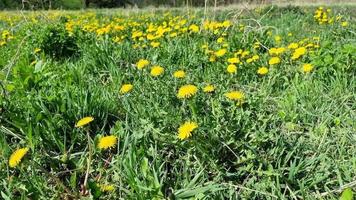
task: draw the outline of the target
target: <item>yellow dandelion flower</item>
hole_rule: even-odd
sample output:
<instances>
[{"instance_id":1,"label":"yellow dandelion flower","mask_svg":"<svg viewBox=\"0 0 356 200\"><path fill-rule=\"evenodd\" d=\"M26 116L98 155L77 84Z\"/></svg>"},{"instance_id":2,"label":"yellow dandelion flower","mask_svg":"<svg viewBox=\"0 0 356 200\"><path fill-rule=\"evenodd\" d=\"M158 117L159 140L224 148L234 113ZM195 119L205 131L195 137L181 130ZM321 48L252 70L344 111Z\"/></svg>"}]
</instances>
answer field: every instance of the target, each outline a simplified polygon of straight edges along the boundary
<instances>
[{"instance_id":1,"label":"yellow dandelion flower","mask_svg":"<svg viewBox=\"0 0 356 200\"><path fill-rule=\"evenodd\" d=\"M257 71L257 72L259 75L263 75L267 74L269 70L268 69L267 67L260 67Z\"/></svg>"},{"instance_id":2,"label":"yellow dandelion flower","mask_svg":"<svg viewBox=\"0 0 356 200\"><path fill-rule=\"evenodd\" d=\"M160 42L151 42L150 45L154 48L156 48L160 46Z\"/></svg>"},{"instance_id":3,"label":"yellow dandelion flower","mask_svg":"<svg viewBox=\"0 0 356 200\"><path fill-rule=\"evenodd\" d=\"M217 43L223 43L224 41L224 39L225 38L221 37L217 39Z\"/></svg>"},{"instance_id":4,"label":"yellow dandelion flower","mask_svg":"<svg viewBox=\"0 0 356 200\"><path fill-rule=\"evenodd\" d=\"M341 23L342 28L343 27L347 27L348 26L348 22L346 21L345 21Z\"/></svg>"},{"instance_id":5,"label":"yellow dandelion flower","mask_svg":"<svg viewBox=\"0 0 356 200\"><path fill-rule=\"evenodd\" d=\"M35 48L34 53L37 53L41 51L41 49L39 48Z\"/></svg>"},{"instance_id":6,"label":"yellow dandelion flower","mask_svg":"<svg viewBox=\"0 0 356 200\"><path fill-rule=\"evenodd\" d=\"M163 72L164 74L164 68L160 66L153 66L151 70L150 74L155 77L161 75Z\"/></svg>"},{"instance_id":7,"label":"yellow dandelion flower","mask_svg":"<svg viewBox=\"0 0 356 200\"><path fill-rule=\"evenodd\" d=\"M114 147L117 143L117 137L112 135L108 136L106 136L99 139L98 145L97 145L99 149L106 149Z\"/></svg>"},{"instance_id":8,"label":"yellow dandelion flower","mask_svg":"<svg viewBox=\"0 0 356 200\"><path fill-rule=\"evenodd\" d=\"M235 57L231 57L233 58L229 58L227 61L229 62L227 63L234 64L240 63L240 62L239 58Z\"/></svg>"},{"instance_id":9,"label":"yellow dandelion flower","mask_svg":"<svg viewBox=\"0 0 356 200\"><path fill-rule=\"evenodd\" d=\"M217 51L216 50L215 55L217 57L221 57L225 55L227 51L226 49L221 49Z\"/></svg>"},{"instance_id":10,"label":"yellow dandelion flower","mask_svg":"<svg viewBox=\"0 0 356 200\"><path fill-rule=\"evenodd\" d=\"M225 97L226 97L231 100L243 100L245 95L244 94L243 92L239 91L230 91L232 92L225 93Z\"/></svg>"},{"instance_id":11,"label":"yellow dandelion flower","mask_svg":"<svg viewBox=\"0 0 356 200\"><path fill-rule=\"evenodd\" d=\"M133 85L131 84L126 84L122 85L122 87L120 88L120 92L121 94L125 94L129 92L133 89Z\"/></svg>"},{"instance_id":12,"label":"yellow dandelion flower","mask_svg":"<svg viewBox=\"0 0 356 200\"><path fill-rule=\"evenodd\" d=\"M173 75L175 78L184 78L186 74L185 73L183 70L177 70L179 71L175 71Z\"/></svg>"},{"instance_id":13,"label":"yellow dandelion flower","mask_svg":"<svg viewBox=\"0 0 356 200\"><path fill-rule=\"evenodd\" d=\"M194 33L200 32L199 31L199 26L198 26L194 24L193 24L189 26L189 30Z\"/></svg>"},{"instance_id":14,"label":"yellow dandelion flower","mask_svg":"<svg viewBox=\"0 0 356 200\"><path fill-rule=\"evenodd\" d=\"M208 85L203 88L203 92L208 93L214 92L215 88L215 86L213 85Z\"/></svg>"},{"instance_id":15,"label":"yellow dandelion flower","mask_svg":"<svg viewBox=\"0 0 356 200\"><path fill-rule=\"evenodd\" d=\"M296 49L295 50L292 56L293 61L294 60L297 59L303 55L306 54L307 50L305 47L300 47Z\"/></svg>"},{"instance_id":16,"label":"yellow dandelion flower","mask_svg":"<svg viewBox=\"0 0 356 200\"><path fill-rule=\"evenodd\" d=\"M75 127L81 127L88 124L94 120L94 118L92 117L85 117L81 119L76 123Z\"/></svg>"},{"instance_id":17,"label":"yellow dandelion flower","mask_svg":"<svg viewBox=\"0 0 356 200\"><path fill-rule=\"evenodd\" d=\"M186 122L179 127L178 132L178 138L181 140L189 138L194 130L197 128L198 128L198 124L195 122L188 122L190 121Z\"/></svg>"},{"instance_id":18,"label":"yellow dandelion flower","mask_svg":"<svg viewBox=\"0 0 356 200\"><path fill-rule=\"evenodd\" d=\"M231 64L229 65L228 65L226 69L228 73L232 74L237 72L237 68L236 65L232 64Z\"/></svg>"},{"instance_id":19,"label":"yellow dandelion flower","mask_svg":"<svg viewBox=\"0 0 356 200\"><path fill-rule=\"evenodd\" d=\"M181 99L184 98L189 98L193 96L197 93L198 89L195 85L183 85L185 86L180 87L178 91L177 97Z\"/></svg>"},{"instance_id":20,"label":"yellow dandelion flower","mask_svg":"<svg viewBox=\"0 0 356 200\"><path fill-rule=\"evenodd\" d=\"M136 64L137 68L141 70L142 69L148 65L149 65L150 62L149 61L144 59L140 59Z\"/></svg>"},{"instance_id":21,"label":"yellow dandelion flower","mask_svg":"<svg viewBox=\"0 0 356 200\"><path fill-rule=\"evenodd\" d=\"M298 46L298 43L291 43L288 45L288 49L294 49L298 48L299 44Z\"/></svg>"},{"instance_id":22,"label":"yellow dandelion flower","mask_svg":"<svg viewBox=\"0 0 356 200\"><path fill-rule=\"evenodd\" d=\"M310 64L303 64L302 70L304 73L308 73L312 71L314 67Z\"/></svg>"},{"instance_id":23,"label":"yellow dandelion flower","mask_svg":"<svg viewBox=\"0 0 356 200\"><path fill-rule=\"evenodd\" d=\"M279 57L272 57L269 61L269 65L272 65L279 64L281 61Z\"/></svg>"},{"instance_id":24,"label":"yellow dandelion flower","mask_svg":"<svg viewBox=\"0 0 356 200\"><path fill-rule=\"evenodd\" d=\"M99 187L102 192L111 192L115 190L115 186L110 184L109 185L105 184L99 184Z\"/></svg>"},{"instance_id":25,"label":"yellow dandelion flower","mask_svg":"<svg viewBox=\"0 0 356 200\"><path fill-rule=\"evenodd\" d=\"M9 159L9 166L12 168L16 167L21 161L24 156L25 156L29 149L27 146L26 148L22 148L18 149L12 153Z\"/></svg>"}]
</instances>

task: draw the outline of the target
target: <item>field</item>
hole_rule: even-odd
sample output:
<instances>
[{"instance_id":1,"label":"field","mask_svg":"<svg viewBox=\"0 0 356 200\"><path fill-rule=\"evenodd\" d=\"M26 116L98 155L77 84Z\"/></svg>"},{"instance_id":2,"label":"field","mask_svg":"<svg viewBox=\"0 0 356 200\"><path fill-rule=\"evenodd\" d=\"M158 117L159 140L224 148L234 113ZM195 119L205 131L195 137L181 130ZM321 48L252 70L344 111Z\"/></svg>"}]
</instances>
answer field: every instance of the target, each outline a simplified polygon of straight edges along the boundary
<instances>
[{"instance_id":1,"label":"field","mask_svg":"<svg viewBox=\"0 0 356 200\"><path fill-rule=\"evenodd\" d=\"M0 134L0 199L259 199L336 199L351 200L356 188L356 26L355 21L356 5L333 5L332 7L284 6L212 8L82 10L72 11L0 12Z\"/></svg>"}]
</instances>

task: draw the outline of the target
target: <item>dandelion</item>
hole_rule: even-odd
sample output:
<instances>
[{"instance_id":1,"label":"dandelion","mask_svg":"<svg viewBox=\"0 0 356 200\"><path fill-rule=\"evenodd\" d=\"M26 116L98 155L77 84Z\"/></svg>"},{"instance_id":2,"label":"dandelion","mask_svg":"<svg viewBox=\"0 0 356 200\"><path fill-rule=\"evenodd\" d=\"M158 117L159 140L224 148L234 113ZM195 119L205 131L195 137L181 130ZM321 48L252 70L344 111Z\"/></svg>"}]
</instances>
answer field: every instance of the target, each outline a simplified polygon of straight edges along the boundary
<instances>
[{"instance_id":1,"label":"dandelion","mask_svg":"<svg viewBox=\"0 0 356 200\"><path fill-rule=\"evenodd\" d=\"M217 57L221 57L225 55L227 51L226 49L221 49L217 51L216 50L215 55Z\"/></svg>"},{"instance_id":2,"label":"dandelion","mask_svg":"<svg viewBox=\"0 0 356 200\"><path fill-rule=\"evenodd\" d=\"M110 184L109 185L107 184L100 184L98 185L100 189L100 191L105 192L111 192L115 190L115 189L114 185Z\"/></svg>"},{"instance_id":3,"label":"dandelion","mask_svg":"<svg viewBox=\"0 0 356 200\"><path fill-rule=\"evenodd\" d=\"M260 67L257 71L257 72L259 75L263 75L267 74L269 70L268 69L267 67Z\"/></svg>"},{"instance_id":4,"label":"dandelion","mask_svg":"<svg viewBox=\"0 0 356 200\"><path fill-rule=\"evenodd\" d=\"M179 127L178 132L178 138L181 140L189 138L194 130L197 128L198 128L198 124L195 122L188 122L190 121L186 122Z\"/></svg>"},{"instance_id":5,"label":"dandelion","mask_svg":"<svg viewBox=\"0 0 356 200\"><path fill-rule=\"evenodd\" d=\"M195 85L185 85L181 87L180 87L178 91L177 97L181 99L185 98L189 98L193 96L197 93L198 89Z\"/></svg>"},{"instance_id":6,"label":"dandelion","mask_svg":"<svg viewBox=\"0 0 356 200\"><path fill-rule=\"evenodd\" d=\"M300 47L296 49L295 50L292 56L292 60L296 60L297 59L306 53L307 51L305 47Z\"/></svg>"},{"instance_id":7,"label":"dandelion","mask_svg":"<svg viewBox=\"0 0 356 200\"><path fill-rule=\"evenodd\" d=\"M224 39L225 38L221 37L217 39L217 43L223 43L224 41Z\"/></svg>"},{"instance_id":8,"label":"dandelion","mask_svg":"<svg viewBox=\"0 0 356 200\"><path fill-rule=\"evenodd\" d=\"M341 23L342 28L343 27L347 27L348 26L348 22L346 21L345 21Z\"/></svg>"},{"instance_id":9,"label":"dandelion","mask_svg":"<svg viewBox=\"0 0 356 200\"><path fill-rule=\"evenodd\" d=\"M144 59L140 59L136 64L137 68L141 70L142 69L148 65L149 65L150 62L149 61Z\"/></svg>"},{"instance_id":10,"label":"dandelion","mask_svg":"<svg viewBox=\"0 0 356 200\"><path fill-rule=\"evenodd\" d=\"M294 49L298 48L299 44L298 46L298 43L291 43L288 45L288 49Z\"/></svg>"},{"instance_id":11,"label":"dandelion","mask_svg":"<svg viewBox=\"0 0 356 200\"><path fill-rule=\"evenodd\" d=\"M117 143L117 137L112 135L108 136L106 136L99 139L98 145L97 145L99 149L106 149L114 147Z\"/></svg>"},{"instance_id":12,"label":"dandelion","mask_svg":"<svg viewBox=\"0 0 356 200\"><path fill-rule=\"evenodd\" d=\"M88 124L94 120L94 118L89 116L90 117L85 117L81 119L76 123L75 127L81 127Z\"/></svg>"},{"instance_id":13,"label":"dandelion","mask_svg":"<svg viewBox=\"0 0 356 200\"><path fill-rule=\"evenodd\" d=\"M34 51L34 53L37 53L41 51L41 49L39 48L35 48Z\"/></svg>"},{"instance_id":14,"label":"dandelion","mask_svg":"<svg viewBox=\"0 0 356 200\"><path fill-rule=\"evenodd\" d=\"M186 74L185 73L183 70L177 70L179 71L175 71L173 75L175 78L184 78Z\"/></svg>"},{"instance_id":15,"label":"dandelion","mask_svg":"<svg viewBox=\"0 0 356 200\"><path fill-rule=\"evenodd\" d=\"M129 92L133 89L133 85L131 84L126 84L122 85L122 87L120 88L120 92L121 94L125 94Z\"/></svg>"},{"instance_id":16,"label":"dandelion","mask_svg":"<svg viewBox=\"0 0 356 200\"><path fill-rule=\"evenodd\" d=\"M279 64L281 61L279 57L272 57L269 61L269 65L272 65Z\"/></svg>"},{"instance_id":17,"label":"dandelion","mask_svg":"<svg viewBox=\"0 0 356 200\"><path fill-rule=\"evenodd\" d=\"M154 48L156 48L160 46L160 42L151 42L150 45Z\"/></svg>"},{"instance_id":18,"label":"dandelion","mask_svg":"<svg viewBox=\"0 0 356 200\"><path fill-rule=\"evenodd\" d=\"M235 57L231 57L233 58L230 58L226 61L231 64L235 64L240 63L240 62L239 58Z\"/></svg>"},{"instance_id":19,"label":"dandelion","mask_svg":"<svg viewBox=\"0 0 356 200\"><path fill-rule=\"evenodd\" d=\"M225 93L225 97L226 97L231 100L237 101L245 99L244 98L244 93L240 91L230 91L232 92Z\"/></svg>"},{"instance_id":20,"label":"dandelion","mask_svg":"<svg viewBox=\"0 0 356 200\"><path fill-rule=\"evenodd\" d=\"M194 24L193 24L189 26L189 30L194 33L200 32L199 31L199 26L198 26Z\"/></svg>"},{"instance_id":21,"label":"dandelion","mask_svg":"<svg viewBox=\"0 0 356 200\"><path fill-rule=\"evenodd\" d=\"M313 70L313 66L310 64L303 64L302 69L302 70L304 73L308 73L312 71Z\"/></svg>"},{"instance_id":22,"label":"dandelion","mask_svg":"<svg viewBox=\"0 0 356 200\"><path fill-rule=\"evenodd\" d=\"M21 161L24 156L25 156L29 149L27 146L26 148L22 148L18 149L12 153L9 159L9 166L12 168L16 167Z\"/></svg>"},{"instance_id":23,"label":"dandelion","mask_svg":"<svg viewBox=\"0 0 356 200\"><path fill-rule=\"evenodd\" d=\"M232 64L231 64L229 65L228 65L226 69L228 73L232 74L237 72L237 68L236 65Z\"/></svg>"},{"instance_id":24,"label":"dandelion","mask_svg":"<svg viewBox=\"0 0 356 200\"><path fill-rule=\"evenodd\" d=\"M203 92L208 93L214 92L215 88L215 86L213 85L208 85L203 88Z\"/></svg>"},{"instance_id":25,"label":"dandelion","mask_svg":"<svg viewBox=\"0 0 356 200\"><path fill-rule=\"evenodd\" d=\"M161 75L163 72L164 74L164 68L160 66L155 66L153 67L152 68L150 74L155 77Z\"/></svg>"}]
</instances>

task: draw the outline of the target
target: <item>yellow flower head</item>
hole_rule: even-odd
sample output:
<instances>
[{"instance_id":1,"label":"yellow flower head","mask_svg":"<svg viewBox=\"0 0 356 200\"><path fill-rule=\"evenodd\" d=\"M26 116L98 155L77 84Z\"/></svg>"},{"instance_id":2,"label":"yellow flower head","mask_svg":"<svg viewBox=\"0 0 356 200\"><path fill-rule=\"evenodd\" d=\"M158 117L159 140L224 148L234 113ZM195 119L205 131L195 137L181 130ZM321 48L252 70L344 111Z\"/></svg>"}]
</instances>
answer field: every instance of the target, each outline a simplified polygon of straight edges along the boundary
<instances>
[{"instance_id":1,"label":"yellow flower head","mask_svg":"<svg viewBox=\"0 0 356 200\"><path fill-rule=\"evenodd\" d=\"M137 68L141 70L142 69L148 65L149 65L150 62L149 61L144 59L140 59L136 64Z\"/></svg>"},{"instance_id":2,"label":"yellow flower head","mask_svg":"<svg viewBox=\"0 0 356 200\"><path fill-rule=\"evenodd\" d=\"M186 74L185 73L183 70L177 70L179 71L175 71L173 75L175 78L184 78Z\"/></svg>"},{"instance_id":3,"label":"yellow flower head","mask_svg":"<svg viewBox=\"0 0 356 200\"><path fill-rule=\"evenodd\" d=\"M150 45L154 48L156 48L160 46L160 42L151 42Z\"/></svg>"},{"instance_id":4,"label":"yellow flower head","mask_svg":"<svg viewBox=\"0 0 356 200\"><path fill-rule=\"evenodd\" d=\"M99 187L102 192L111 192L115 190L115 189L114 185L100 184Z\"/></svg>"},{"instance_id":5,"label":"yellow flower head","mask_svg":"<svg viewBox=\"0 0 356 200\"><path fill-rule=\"evenodd\" d=\"M180 87L178 91L177 97L181 99L184 98L189 98L193 96L197 93L198 89L195 85L183 85L185 86Z\"/></svg>"},{"instance_id":6,"label":"yellow flower head","mask_svg":"<svg viewBox=\"0 0 356 200\"><path fill-rule=\"evenodd\" d=\"M117 143L117 137L112 135L110 136L106 136L99 139L98 145L97 145L99 149L106 149L114 147Z\"/></svg>"},{"instance_id":7,"label":"yellow flower head","mask_svg":"<svg viewBox=\"0 0 356 200\"><path fill-rule=\"evenodd\" d=\"M302 70L304 71L302 72L308 73L312 71L313 70L313 66L310 64L303 64Z\"/></svg>"},{"instance_id":8,"label":"yellow flower head","mask_svg":"<svg viewBox=\"0 0 356 200\"><path fill-rule=\"evenodd\" d=\"M244 93L240 91L230 91L232 92L225 93L225 95L228 99L233 100L243 100L244 98Z\"/></svg>"},{"instance_id":9,"label":"yellow flower head","mask_svg":"<svg viewBox=\"0 0 356 200\"><path fill-rule=\"evenodd\" d=\"M133 89L133 85L131 84L126 84L122 85L122 87L120 88L120 92L121 94L125 94L129 92Z\"/></svg>"},{"instance_id":10,"label":"yellow flower head","mask_svg":"<svg viewBox=\"0 0 356 200\"><path fill-rule=\"evenodd\" d=\"M279 64L281 61L279 57L272 57L269 61L269 65L272 65Z\"/></svg>"},{"instance_id":11,"label":"yellow flower head","mask_svg":"<svg viewBox=\"0 0 356 200\"><path fill-rule=\"evenodd\" d=\"M203 92L208 93L214 92L215 88L215 86L213 85L208 85L203 88Z\"/></svg>"},{"instance_id":12,"label":"yellow flower head","mask_svg":"<svg viewBox=\"0 0 356 200\"><path fill-rule=\"evenodd\" d=\"M18 149L12 153L9 159L9 166L12 168L16 167L21 161L24 156L25 156L29 149L29 148L25 147L27 148L22 148Z\"/></svg>"},{"instance_id":13,"label":"yellow flower head","mask_svg":"<svg viewBox=\"0 0 356 200\"><path fill-rule=\"evenodd\" d=\"M343 21L345 22L342 22L341 26L342 24L342 27L347 27L348 26L348 22L347 21Z\"/></svg>"},{"instance_id":14,"label":"yellow flower head","mask_svg":"<svg viewBox=\"0 0 356 200\"><path fill-rule=\"evenodd\" d=\"M267 74L269 70L268 69L267 67L260 67L257 71L257 72L259 75L263 75Z\"/></svg>"},{"instance_id":15,"label":"yellow flower head","mask_svg":"<svg viewBox=\"0 0 356 200\"><path fill-rule=\"evenodd\" d=\"M231 64L229 65L228 65L226 69L228 73L232 74L237 72L237 68L236 65L232 64Z\"/></svg>"},{"instance_id":16,"label":"yellow flower head","mask_svg":"<svg viewBox=\"0 0 356 200\"><path fill-rule=\"evenodd\" d=\"M186 122L180 126L178 130L178 138L181 140L189 138L191 136L193 129L194 131L197 127L198 129L198 124L194 122Z\"/></svg>"},{"instance_id":17,"label":"yellow flower head","mask_svg":"<svg viewBox=\"0 0 356 200\"><path fill-rule=\"evenodd\" d=\"M35 48L34 53L37 53L41 51L41 49L39 48Z\"/></svg>"},{"instance_id":18,"label":"yellow flower head","mask_svg":"<svg viewBox=\"0 0 356 200\"><path fill-rule=\"evenodd\" d=\"M153 67L152 68L150 74L155 77L161 75L163 72L164 74L164 68L160 66L155 66Z\"/></svg>"},{"instance_id":19,"label":"yellow flower head","mask_svg":"<svg viewBox=\"0 0 356 200\"><path fill-rule=\"evenodd\" d=\"M298 43L291 43L288 45L288 49L294 49L298 48L299 44L298 46Z\"/></svg>"},{"instance_id":20,"label":"yellow flower head","mask_svg":"<svg viewBox=\"0 0 356 200\"><path fill-rule=\"evenodd\" d=\"M85 117L81 119L76 123L75 127L81 127L87 124L88 124L94 120L94 118L92 117Z\"/></svg>"},{"instance_id":21,"label":"yellow flower head","mask_svg":"<svg viewBox=\"0 0 356 200\"><path fill-rule=\"evenodd\" d=\"M217 51L216 50L215 55L217 57L221 57L225 55L227 51L226 49L221 49Z\"/></svg>"},{"instance_id":22,"label":"yellow flower head","mask_svg":"<svg viewBox=\"0 0 356 200\"><path fill-rule=\"evenodd\" d=\"M235 57L231 57L233 58L229 58L227 61L229 62L227 63L234 64L240 63L240 62L239 58Z\"/></svg>"},{"instance_id":23,"label":"yellow flower head","mask_svg":"<svg viewBox=\"0 0 356 200\"><path fill-rule=\"evenodd\" d=\"M303 55L306 54L307 51L305 47L300 47L296 49L295 50L292 56L293 61L294 60L297 59Z\"/></svg>"}]
</instances>

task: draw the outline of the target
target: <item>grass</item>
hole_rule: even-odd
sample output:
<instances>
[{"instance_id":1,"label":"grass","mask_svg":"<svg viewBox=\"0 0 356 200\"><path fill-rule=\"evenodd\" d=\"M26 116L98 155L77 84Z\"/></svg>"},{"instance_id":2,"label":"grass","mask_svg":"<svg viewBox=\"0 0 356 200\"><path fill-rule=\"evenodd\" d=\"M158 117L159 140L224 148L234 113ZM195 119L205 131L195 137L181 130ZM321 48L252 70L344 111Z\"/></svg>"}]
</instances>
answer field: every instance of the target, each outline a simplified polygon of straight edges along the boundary
<instances>
[{"instance_id":1,"label":"grass","mask_svg":"<svg viewBox=\"0 0 356 200\"><path fill-rule=\"evenodd\" d=\"M354 7L334 6L328 17L334 17L334 23L320 25L314 18L315 7L278 7L270 6L251 10L227 9L204 13L204 9L177 9L135 10L130 11L112 10L29 12L20 15L15 12L0 13L0 29L3 43L0 48L1 89L0 146L0 190L2 199L76 199L81 198L108 199L337 199L345 188L355 191L356 172L355 125L356 98L355 37ZM178 139L178 129L187 120L199 125L188 139ZM187 99L177 99L178 88L187 84L198 86L198 92ZM16 167L9 167L9 159L15 150L24 147L30 148ZM141 39L131 38L140 30L147 34L151 22L155 30L150 32L157 37L151 41L160 42L157 48L152 47L147 35ZM119 138L112 149L100 149L97 144L108 134ZM268 65L271 55L268 51L275 47L285 47L285 51L278 56L282 61L276 65ZM296 60L291 59L294 50L287 48L292 42L307 48L307 52ZM236 56L240 61L236 73L230 74L226 71L227 59ZM234 90L242 92L245 97L237 101L229 100L224 94ZM163 66L165 72L157 77L150 76L150 68L155 65ZM75 126L79 119L91 115L95 120L80 128ZM133 84L133 89L124 95L119 92L122 84ZM142 70L136 68L139 59L146 59L151 63ZM186 76L180 80L171 75L180 69L186 71ZM171 24L172 29L160 34L158 25ZM217 21L208 31L204 29L203 20ZM202 89L209 84L216 86L214 93L204 93ZM256 70L265 65L270 70L264 75L258 75ZM222 49L228 50L224 56L213 59L215 52ZM301 69L306 62L314 67L308 74ZM188 29L195 23L199 28L198 33ZM247 60L254 55L260 56L252 62ZM206 44L209 51L201 47ZM338 15L343 17L336 21Z\"/></svg>"}]
</instances>

